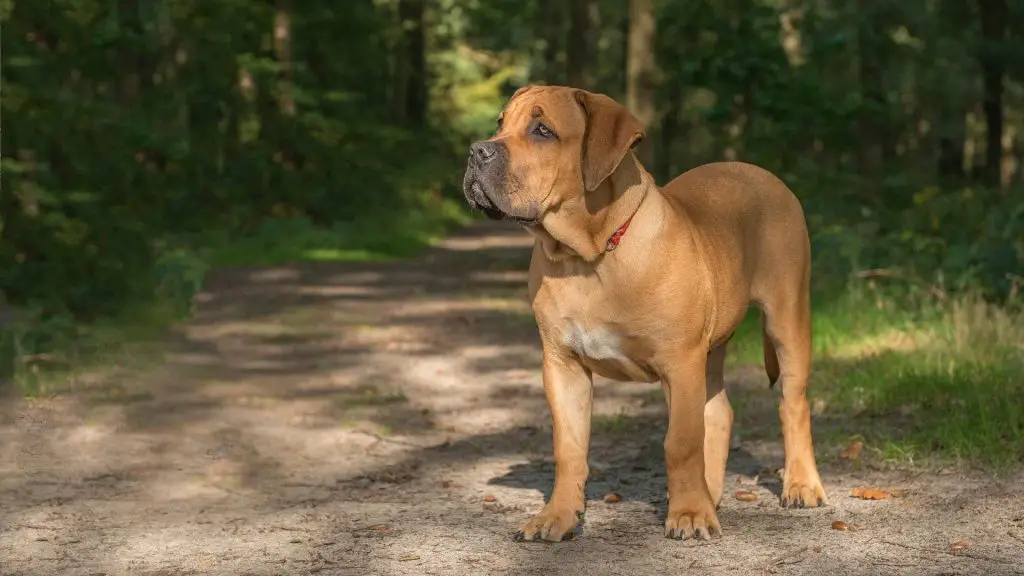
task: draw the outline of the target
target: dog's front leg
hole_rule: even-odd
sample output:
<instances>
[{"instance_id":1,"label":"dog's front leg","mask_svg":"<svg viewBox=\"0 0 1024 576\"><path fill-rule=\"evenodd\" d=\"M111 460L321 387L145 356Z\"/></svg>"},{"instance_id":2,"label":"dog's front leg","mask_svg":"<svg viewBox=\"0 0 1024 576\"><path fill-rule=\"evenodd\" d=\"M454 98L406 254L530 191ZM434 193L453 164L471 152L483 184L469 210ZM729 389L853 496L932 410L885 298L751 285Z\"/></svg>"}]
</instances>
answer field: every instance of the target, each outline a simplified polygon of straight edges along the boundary
<instances>
[{"instance_id":1,"label":"dog's front leg","mask_svg":"<svg viewBox=\"0 0 1024 576\"><path fill-rule=\"evenodd\" d=\"M700 349L684 351L668 363L663 378L667 390L669 425L664 444L668 483L669 506L665 527L665 536L673 538L694 538L709 539L712 532L720 533L721 529L705 477L704 438L705 434L704 415L706 398L705 375L707 352Z\"/></svg>"},{"instance_id":2,"label":"dog's front leg","mask_svg":"<svg viewBox=\"0 0 1024 576\"><path fill-rule=\"evenodd\" d=\"M541 511L521 528L521 537L527 540L541 539L558 542L582 523L585 507L584 489L589 471L587 460L591 428L592 396L592 375L573 355L545 347L543 365L543 377L546 396L552 414L553 424L553 441L555 464L555 481L551 497Z\"/></svg>"}]
</instances>

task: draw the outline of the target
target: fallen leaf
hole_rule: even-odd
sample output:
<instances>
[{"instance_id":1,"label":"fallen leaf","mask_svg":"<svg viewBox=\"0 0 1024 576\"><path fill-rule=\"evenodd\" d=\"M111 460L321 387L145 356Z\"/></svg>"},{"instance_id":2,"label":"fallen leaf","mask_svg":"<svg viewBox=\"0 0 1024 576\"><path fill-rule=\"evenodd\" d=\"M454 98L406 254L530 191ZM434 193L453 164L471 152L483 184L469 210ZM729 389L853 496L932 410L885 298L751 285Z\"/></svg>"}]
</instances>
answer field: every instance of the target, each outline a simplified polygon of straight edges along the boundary
<instances>
[{"instance_id":1,"label":"fallen leaf","mask_svg":"<svg viewBox=\"0 0 1024 576\"><path fill-rule=\"evenodd\" d=\"M380 524L374 525L369 527L368 529L376 532L386 532L391 530L390 526L386 524Z\"/></svg>"},{"instance_id":2,"label":"fallen leaf","mask_svg":"<svg viewBox=\"0 0 1024 576\"><path fill-rule=\"evenodd\" d=\"M499 511L503 508L497 501L496 497L489 494L484 496L482 505L483 509L488 511L495 512Z\"/></svg>"},{"instance_id":3,"label":"fallen leaf","mask_svg":"<svg viewBox=\"0 0 1024 576\"><path fill-rule=\"evenodd\" d=\"M417 555L405 555L407 556L402 556L399 560L403 562L419 560L421 556Z\"/></svg>"},{"instance_id":4,"label":"fallen leaf","mask_svg":"<svg viewBox=\"0 0 1024 576\"><path fill-rule=\"evenodd\" d=\"M842 459L853 461L859 460L864 447L863 441L858 440L852 440L843 452L841 454Z\"/></svg>"},{"instance_id":5,"label":"fallen leaf","mask_svg":"<svg viewBox=\"0 0 1024 576\"><path fill-rule=\"evenodd\" d=\"M847 523L841 520L835 520L831 525L832 529L840 531L848 531L849 527Z\"/></svg>"},{"instance_id":6,"label":"fallen leaf","mask_svg":"<svg viewBox=\"0 0 1024 576\"><path fill-rule=\"evenodd\" d=\"M820 553L822 550L822 546L820 545L816 545L811 549L816 553Z\"/></svg>"},{"instance_id":7,"label":"fallen leaf","mask_svg":"<svg viewBox=\"0 0 1024 576\"><path fill-rule=\"evenodd\" d=\"M734 495L736 499L741 501L748 502L755 502L758 498L757 494L746 490L737 490Z\"/></svg>"},{"instance_id":8,"label":"fallen leaf","mask_svg":"<svg viewBox=\"0 0 1024 576\"><path fill-rule=\"evenodd\" d=\"M886 491L874 488L857 488L852 490L850 494L853 497L866 500L884 500L889 498L890 494Z\"/></svg>"},{"instance_id":9,"label":"fallen leaf","mask_svg":"<svg viewBox=\"0 0 1024 576\"><path fill-rule=\"evenodd\" d=\"M969 542L966 540L958 540L960 541L953 542L949 545L949 549L951 553L956 554L961 552L965 550L969 547Z\"/></svg>"},{"instance_id":10,"label":"fallen leaf","mask_svg":"<svg viewBox=\"0 0 1024 576\"><path fill-rule=\"evenodd\" d=\"M740 485L754 486L758 484L759 475L752 476L752 478L744 475L740 475L737 480Z\"/></svg>"},{"instance_id":11,"label":"fallen leaf","mask_svg":"<svg viewBox=\"0 0 1024 576\"><path fill-rule=\"evenodd\" d=\"M406 483L414 479L414 476L408 472L387 471L381 475L378 479L384 482L392 484L401 484Z\"/></svg>"},{"instance_id":12,"label":"fallen leaf","mask_svg":"<svg viewBox=\"0 0 1024 576\"><path fill-rule=\"evenodd\" d=\"M616 503L621 502L622 498L619 494L612 492L604 495L604 502L609 503Z\"/></svg>"}]
</instances>

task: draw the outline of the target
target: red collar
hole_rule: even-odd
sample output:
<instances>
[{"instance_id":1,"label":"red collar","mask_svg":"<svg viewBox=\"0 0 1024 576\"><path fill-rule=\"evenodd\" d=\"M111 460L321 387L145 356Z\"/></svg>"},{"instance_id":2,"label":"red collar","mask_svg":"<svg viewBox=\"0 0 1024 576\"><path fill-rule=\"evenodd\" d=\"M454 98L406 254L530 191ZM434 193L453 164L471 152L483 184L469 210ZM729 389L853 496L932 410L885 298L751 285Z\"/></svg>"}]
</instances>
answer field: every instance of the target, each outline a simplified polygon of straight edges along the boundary
<instances>
[{"instance_id":1,"label":"red collar","mask_svg":"<svg viewBox=\"0 0 1024 576\"><path fill-rule=\"evenodd\" d=\"M606 245L606 251L612 251L618 246L626 232L632 220L632 215L623 225L616 230L609 238Z\"/></svg>"}]
</instances>

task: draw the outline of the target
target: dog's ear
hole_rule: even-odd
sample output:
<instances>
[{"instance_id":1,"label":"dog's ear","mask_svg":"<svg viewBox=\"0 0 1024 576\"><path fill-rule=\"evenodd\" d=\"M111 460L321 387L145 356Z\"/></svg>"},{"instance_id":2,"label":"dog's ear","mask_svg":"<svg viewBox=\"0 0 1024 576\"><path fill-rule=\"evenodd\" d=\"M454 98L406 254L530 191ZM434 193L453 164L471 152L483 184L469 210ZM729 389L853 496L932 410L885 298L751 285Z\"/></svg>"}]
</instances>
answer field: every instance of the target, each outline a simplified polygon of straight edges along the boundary
<instances>
[{"instance_id":1,"label":"dog's ear","mask_svg":"<svg viewBox=\"0 0 1024 576\"><path fill-rule=\"evenodd\" d=\"M645 126L626 107L607 96L577 89L575 98L585 113L586 123L582 152L582 166L584 185L587 192L593 191L616 170L628 152L646 137Z\"/></svg>"}]
</instances>

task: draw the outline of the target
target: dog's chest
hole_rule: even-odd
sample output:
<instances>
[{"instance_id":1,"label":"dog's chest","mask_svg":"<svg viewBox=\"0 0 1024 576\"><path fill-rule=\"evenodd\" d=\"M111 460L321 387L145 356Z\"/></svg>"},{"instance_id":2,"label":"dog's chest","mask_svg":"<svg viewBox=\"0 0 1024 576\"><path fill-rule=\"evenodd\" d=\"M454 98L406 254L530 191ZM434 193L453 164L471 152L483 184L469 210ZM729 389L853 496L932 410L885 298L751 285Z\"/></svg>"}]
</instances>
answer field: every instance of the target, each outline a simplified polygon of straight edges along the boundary
<instances>
[{"instance_id":1,"label":"dog's chest","mask_svg":"<svg viewBox=\"0 0 1024 576\"><path fill-rule=\"evenodd\" d=\"M563 330L564 344L582 357L600 361L629 361L622 347L623 339L618 333L604 326L585 327L581 322L569 320Z\"/></svg>"},{"instance_id":2,"label":"dog's chest","mask_svg":"<svg viewBox=\"0 0 1024 576\"><path fill-rule=\"evenodd\" d=\"M657 380L657 376L644 361L642 354L638 357L634 346L630 346L630 340L622 333L607 325L587 325L577 320L565 320L562 326L562 336L564 345L575 352L583 364L598 375L617 380L651 382Z\"/></svg>"}]
</instances>

